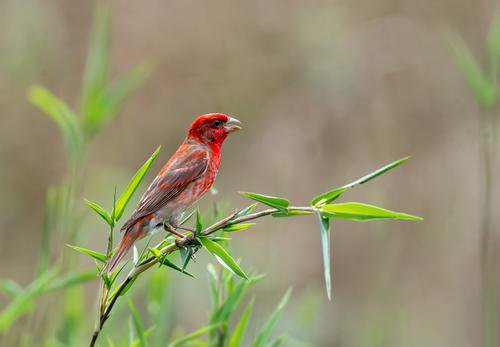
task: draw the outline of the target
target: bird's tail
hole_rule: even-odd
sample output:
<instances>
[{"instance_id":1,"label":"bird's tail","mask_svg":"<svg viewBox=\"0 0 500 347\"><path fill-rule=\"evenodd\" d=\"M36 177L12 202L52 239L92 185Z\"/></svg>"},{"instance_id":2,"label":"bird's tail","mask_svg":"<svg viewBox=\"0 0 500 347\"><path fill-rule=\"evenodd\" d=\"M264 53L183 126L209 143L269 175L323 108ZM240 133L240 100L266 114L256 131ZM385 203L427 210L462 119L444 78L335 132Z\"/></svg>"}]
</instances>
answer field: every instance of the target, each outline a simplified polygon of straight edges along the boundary
<instances>
[{"instance_id":1,"label":"bird's tail","mask_svg":"<svg viewBox=\"0 0 500 347\"><path fill-rule=\"evenodd\" d=\"M118 264L125 256L136 240L140 238L138 233L131 230L127 230L124 235L122 240L119 245L117 250L110 260L109 260L102 269L100 274L105 273L109 273L113 271Z\"/></svg>"}]
</instances>

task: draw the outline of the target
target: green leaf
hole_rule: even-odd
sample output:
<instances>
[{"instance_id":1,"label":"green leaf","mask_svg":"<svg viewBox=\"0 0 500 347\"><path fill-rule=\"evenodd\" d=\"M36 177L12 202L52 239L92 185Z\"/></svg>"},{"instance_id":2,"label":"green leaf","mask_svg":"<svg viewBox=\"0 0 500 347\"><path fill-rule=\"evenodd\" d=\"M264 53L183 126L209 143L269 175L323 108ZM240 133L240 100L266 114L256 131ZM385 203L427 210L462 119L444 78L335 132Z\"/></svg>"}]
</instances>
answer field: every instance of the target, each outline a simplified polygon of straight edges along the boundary
<instances>
[{"instance_id":1,"label":"green leaf","mask_svg":"<svg viewBox=\"0 0 500 347\"><path fill-rule=\"evenodd\" d=\"M80 247L67 244L67 246L77 251L88 255L95 259L100 261L104 263L107 261L106 255L105 254L94 251Z\"/></svg>"},{"instance_id":2,"label":"green leaf","mask_svg":"<svg viewBox=\"0 0 500 347\"><path fill-rule=\"evenodd\" d=\"M126 285L122 291L121 290L120 296L122 296L126 294L130 289L134 283L136 281L137 277L133 277ZM116 295L116 291L120 288L117 288L114 293L113 296Z\"/></svg>"},{"instance_id":3,"label":"green leaf","mask_svg":"<svg viewBox=\"0 0 500 347\"><path fill-rule=\"evenodd\" d=\"M209 274L208 279L209 282L210 298L212 309L215 310L218 304L218 295L219 291L218 284L218 277L217 273L213 264L209 263L207 266L207 270Z\"/></svg>"},{"instance_id":4,"label":"green leaf","mask_svg":"<svg viewBox=\"0 0 500 347\"><path fill-rule=\"evenodd\" d=\"M328 217L324 217L318 212L318 216L320 227L320 235L322 247L323 261L324 272L325 286L328 298L331 302L331 275L330 262L331 264L330 257L330 221Z\"/></svg>"},{"instance_id":5,"label":"green leaf","mask_svg":"<svg viewBox=\"0 0 500 347\"><path fill-rule=\"evenodd\" d=\"M254 203L252 204L238 212L235 216L234 219L244 216L245 216L251 213L255 208L258 204L259 203Z\"/></svg>"},{"instance_id":6,"label":"green leaf","mask_svg":"<svg viewBox=\"0 0 500 347\"><path fill-rule=\"evenodd\" d=\"M228 347L240 347L243 340L243 337L248 325L249 319L252 313L253 309L254 300L252 299L243 312L240 319L235 327L233 334L230 339Z\"/></svg>"},{"instance_id":7,"label":"green leaf","mask_svg":"<svg viewBox=\"0 0 500 347\"><path fill-rule=\"evenodd\" d=\"M81 150L81 148L83 137L75 113L61 100L41 85L32 85L28 90L28 98L31 103L36 106L51 118L59 128L64 138L66 143L70 149L76 152Z\"/></svg>"},{"instance_id":8,"label":"green leaf","mask_svg":"<svg viewBox=\"0 0 500 347\"><path fill-rule=\"evenodd\" d=\"M242 223L238 224L235 224L224 227L223 230L226 232L230 232L244 230L256 224L254 223Z\"/></svg>"},{"instance_id":9,"label":"green leaf","mask_svg":"<svg viewBox=\"0 0 500 347\"><path fill-rule=\"evenodd\" d=\"M148 61L143 61L119 78L110 86L105 89L100 96L97 107L93 111L92 116L87 118L86 126L89 132L94 132L110 122L116 114L119 108L125 100L137 87L141 85L150 74L152 70L152 64Z\"/></svg>"},{"instance_id":10,"label":"green leaf","mask_svg":"<svg viewBox=\"0 0 500 347\"><path fill-rule=\"evenodd\" d=\"M324 216L334 218L340 218L349 219L357 221L386 220L390 219L393 220L403 220L418 221L423 219L420 217L408 214L392 211L371 205L355 202L347 202L349 203L333 204L326 205L321 207Z\"/></svg>"},{"instance_id":11,"label":"green leaf","mask_svg":"<svg viewBox=\"0 0 500 347\"><path fill-rule=\"evenodd\" d=\"M287 209L289 205L289 201L288 200L283 198L264 195L255 193L247 192L238 192L242 195L246 197L262 203L269 206L282 210L286 210Z\"/></svg>"},{"instance_id":12,"label":"green leaf","mask_svg":"<svg viewBox=\"0 0 500 347\"><path fill-rule=\"evenodd\" d=\"M284 335L278 337L269 343L267 347L279 347L283 343L286 338L286 336Z\"/></svg>"},{"instance_id":13,"label":"green leaf","mask_svg":"<svg viewBox=\"0 0 500 347\"><path fill-rule=\"evenodd\" d=\"M199 208L196 211L196 216L195 231L195 235L199 235L201 232L203 228L202 219L201 214Z\"/></svg>"},{"instance_id":14,"label":"green leaf","mask_svg":"<svg viewBox=\"0 0 500 347\"><path fill-rule=\"evenodd\" d=\"M181 256L182 264L182 271L184 271L191 259L193 254L193 250L192 248L188 246L189 247L181 247L179 250Z\"/></svg>"},{"instance_id":15,"label":"green leaf","mask_svg":"<svg viewBox=\"0 0 500 347\"><path fill-rule=\"evenodd\" d=\"M100 216L104 219L109 226L114 226L114 222L112 218L108 212L102 207L98 204L89 200L85 199L84 198L85 203L92 209Z\"/></svg>"},{"instance_id":16,"label":"green leaf","mask_svg":"<svg viewBox=\"0 0 500 347\"><path fill-rule=\"evenodd\" d=\"M408 156L395 161L384 166L367 175L364 176L350 183L338 188L336 188L325 193L321 194L317 196L311 200L311 205L318 207L332 202L338 198L348 189L358 185L366 183L371 180L402 164L407 161L410 157Z\"/></svg>"},{"instance_id":17,"label":"green leaf","mask_svg":"<svg viewBox=\"0 0 500 347\"><path fill-rule=\"evenodd\" d=\"M173 347L184 346L188 343L200 337L205 335L210 332L213 331L221 326L221 324L214 324L204 327L203 327L191 333L172 342L167 346L169 347Z\"/></svg>"},{"instance_id":18,"label":"green leaf","mask_svg":"<svg viewBox=\"0 0 500 347\"><path fill-rule=\"evenodd\" d=\"M82 112L84 116L84 121L87 132L89 129L88 127L91 120L95 117L94 113L98 112L99 106L98 101L105 87L108 75L109 48L110 36L110 11L109 6L97 6L93 20L92 30L89 47L86 60L84 79L82 90Z\"/></svg>"},{"instance_id":19,"label":"green leaf","mask_svg":"<svg viewBox=\"0 0 500 347\"><path fill-rule=\"evenodd\" d=\"M81 272L73 273L55 278L45 289L45 292L54 291L68 288L79 284L97 279L95 270L89 270Z\"/></svg>"},{"instance_id":20,"label":"green leaf","mask_svg":"<svg viewBox=\"0 0 500 347\"><path fill-rule=\"evenodd\" d=\"M167 266L175 270L191 277L194 278L194 275L178 266L170 261L171 260L168 260L166 255L162 255L162 256L158 258L159 263L163 265Z\"/></svg>"},{"instance_id":21,"label":"green leaf","mask_svg":"<svg viewBox=\"0 0 500 347\"><path fill-rule=\"evenodd\" d=\"M140 346L143 347L147 347L148 345L147 340L145 335L145 331L140 320L138 313L130 298L128 298L128 302L132 317L133 323L135 330L140 342Z\"/></svg>"},{"instance_id":22,"label":"green leaf","mask_svg":"<svg viewBox=\"0 0 500 347\"><path fill-rule=\"evenodd\" d=\"M222 246L206 237L198 237L200 243L211 253L212 253L219 262L219 263L234 273L243 278L248 280L248 277L236 262Z\"/></svg>"},{"instance_id":23,"label":"green leaf","mask_svg":"<svg viewBox=\"0 0 500 347\"><path fill-rule=\"evenodd\" d=\"M42 274L36 279L25 289L17 295L14 298L0 313L0 332L3 332L9 329L14 322L21 316L30 310L35 302L35 300L39 295L43 294L46 288L56 275L58 270L50 270Z\"/></svg>"},{"instance_id":24,"label":"green leaf","mask_svg":"<svg viewBox=\"0 0 500 347\"><path fill-rule=\"evenodd\" d=\"M496 79L498 78L498 66L500 63L500 10L497 10L492 22L487 38L486 43L486 51L485 56L486 64L486 68L490 77Z\"/></svg>"},{"instance_id":25,"label":"green leaf","mask_svg":"<svg viewBox=\"0 0 500 347\"><path fill-rule=\"evenodd\" d=\"M181 225L181 226L187 223L194 214L195 212L194 210L192 211L181 221L179 225Z\"/></svg>"},{"instance_id":26,"label":"green leaf","mask_svg":"<svg viewBox=\"0 0 500 347\"><path fill-rule=\"evenodd\" d=\"M124 192L122 194L118 199L116 203L115 220L118 221L121 217L130 199L136 190L146 174L153 162L157 156L162 146L159 146L151 156L136 173L130 181Z\"/></svg>"},{"instance_id":27,"label":"green leaf","mask_svg":"<svg viewBox=\"0 0 500 347\"><path fill-rule=\"evenodd\" d=\"M480 106L484 108L490 108L496 100L497 92L494 85L488 80L474 56L461 37L457 35L451 35L449 41L451 51L455 58L456 62L469 86L474 93L477 101Z\"/></svg>"},{"instance_id":28,"label":"green leaf","mask_svg":"<svg viewBox=\"0 0 500 347\"><path fill-rule=\"evenodd\" d=\"M272 332L279 319L282 312L288 301L291 294L291 289L288 289L287 291L278 305L275 310L274 310L265 324L258 334L252 346L253 347L264 347L269 339Z\"/></svg>"},{"instance_id":29,"label":"green leaf","mask_svg":"<svg viewBox=\"0 0 500 347\"><path fill-rule=\"evenodd\" d=\"M23 288L18 284L12 280L8 279L0 279L0 292L2 292L8 296L8 297L13 298L19 294L23 291Z\"/></svg>"}]
</instances>

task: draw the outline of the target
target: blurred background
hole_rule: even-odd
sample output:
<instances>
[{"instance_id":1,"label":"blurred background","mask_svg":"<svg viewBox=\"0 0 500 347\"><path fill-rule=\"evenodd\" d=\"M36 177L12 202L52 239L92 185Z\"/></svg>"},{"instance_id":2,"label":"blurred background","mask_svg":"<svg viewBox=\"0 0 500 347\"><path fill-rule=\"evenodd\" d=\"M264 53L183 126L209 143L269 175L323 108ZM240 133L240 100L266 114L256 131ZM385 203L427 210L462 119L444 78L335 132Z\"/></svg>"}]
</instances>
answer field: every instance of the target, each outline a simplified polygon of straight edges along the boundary
<instances>
[{"instance_id":1,"label":"blurred background","mask_svg":"<svg viewBox=\"0 0 500 347\"><path fill-rule=\"evenodd\" d=\"M480 56L498 1L439 0L435 1L378 0L366 1L217 1L203 2L147 0L143 1L110 1L112 15L109 76L117 76L145 58L152 62L152 72L122 106L115 118L88 142L81 191L74 205L79 214L78 245L104 251L107 236L105 227L83 203L82 196L111 206L115 184L121 190L131 176L160 143L163 148L151 171L157 171L180 144L193 117L206 112L223 112L242 120L245 129L226 140L217 184L218 195L205 197L199 206L208 211L216 199L231 210L249 203L236 192L243 190L287 197L296 205L306 204L315 195L348 182L400 157L411 155L412 159L394 171L345 194L341 201L360 201L423 216L423 223L334 221L332 242L333 300L329 302L324 292L321 247L316 219L312 218L261 219L255 228L234 235L233 250L245 267L268 275L251 290L256 296L255 319L275 305L289 286L295 291L278 328L306 346L478 346L482 338L479 239L481 211L481 179L479 161L479 109L452 56L445 36L450 30L459 33L476 55ZM77 109L95 4L87 1L0 0L0 276L27 286L38 267L46 191L61 182L67 173L67 160L59 131L52 121L27 101L26 91L34 82L43 85ZM176 274L169 275L171 326L189 331L206 322L209 301L206 280L206 254L200 254L192 269L195 280ZM26 326L41 336L55 299L47 299L38 306L39 314L16 321L4 341L14 344ZM91 281L82 289L82 309L88 313L81 335L88 336L93 326L96 281ZM65 246L53 235L53 258ZM75 256L77 266L92 268L91 260ZM137 287L133 294L139 308L143 289ZM115 323L125 335L127 324L115 317ZM150 171L134 202L154 175ZM9 301L0 295L0 308Z\"/></svg>"}]
</instances>

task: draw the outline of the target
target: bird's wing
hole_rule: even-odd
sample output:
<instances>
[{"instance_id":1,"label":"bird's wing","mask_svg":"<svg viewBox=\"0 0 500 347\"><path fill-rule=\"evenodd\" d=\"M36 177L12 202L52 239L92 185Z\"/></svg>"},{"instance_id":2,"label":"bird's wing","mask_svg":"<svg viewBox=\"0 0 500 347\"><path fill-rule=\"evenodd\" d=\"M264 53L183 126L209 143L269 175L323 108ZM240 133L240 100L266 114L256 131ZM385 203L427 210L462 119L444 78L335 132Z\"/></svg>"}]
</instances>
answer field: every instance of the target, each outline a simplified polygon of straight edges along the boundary
<instances>
[{"instance_id":1,"label":"bird's wing","mask_svg":"<svg viewBox=\"0 0 500 347\"><path fill-rule=\"evenodd\" d=\"M161 171L153 181L139 201L138 205L127 222L123 225L122 230L127 230L141 218L157 211L163 207L168 202L179 194L192 182L201 176L208 169L209 156L206 150L197 146L189 145L183 145Z\"/></svg>"}]
</instances>

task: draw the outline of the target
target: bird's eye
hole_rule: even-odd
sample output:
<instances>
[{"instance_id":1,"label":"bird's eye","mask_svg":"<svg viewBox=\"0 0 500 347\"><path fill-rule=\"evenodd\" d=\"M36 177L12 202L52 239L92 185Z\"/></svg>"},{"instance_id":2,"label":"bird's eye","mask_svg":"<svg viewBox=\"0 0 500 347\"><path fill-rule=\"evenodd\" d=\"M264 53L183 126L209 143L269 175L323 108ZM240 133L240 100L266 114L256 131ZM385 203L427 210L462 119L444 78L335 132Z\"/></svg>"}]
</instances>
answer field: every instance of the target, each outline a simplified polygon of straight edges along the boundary
<instances>
[{"instance_id":1,"label":"bird's eye","mask_svg":"<svg viewBox=\"0 0 500 347\"><path fill-rule=\"evenodd\" d=\"M223 122L222 120L216 119L218 120L215 120L211 123L215 126L220 126Z\"/></svg>"}]
</instances>

